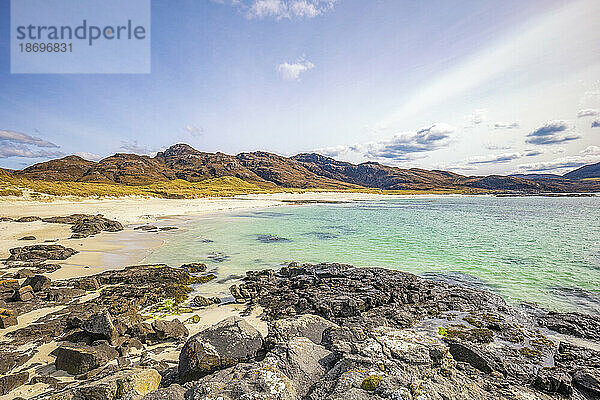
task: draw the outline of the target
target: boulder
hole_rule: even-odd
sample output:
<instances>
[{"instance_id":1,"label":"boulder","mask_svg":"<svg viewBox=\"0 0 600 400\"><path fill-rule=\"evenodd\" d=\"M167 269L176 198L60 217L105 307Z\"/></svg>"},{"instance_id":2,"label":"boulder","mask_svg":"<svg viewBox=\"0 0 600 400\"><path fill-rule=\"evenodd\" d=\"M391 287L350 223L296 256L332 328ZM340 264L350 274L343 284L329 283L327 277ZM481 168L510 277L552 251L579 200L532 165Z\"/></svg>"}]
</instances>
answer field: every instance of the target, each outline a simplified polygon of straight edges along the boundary
<instances>
[{"instance_id":1,"label":"boulder","mask_svg":"<svg viewBox=\"0 0 600 400\"><path fill-rule=\"evenodd\" d=\"M123 230L123 225L116 221L107 219L100 215L93 216L89 215L78 216L77 221L70 227L73 233L71 237L73 239L83 238L97 234L103 231L110 232L115 232Z\"/></svg>"},{"instance_id":2,"label":"boulder","mask_svg":"<svg viewBox=\"0 0 600 400\"><path fill-rule=\"evenodd\" d=\"M127 329L127 334L132 337L137 338L140 342L145 343L149 343L152 339L155 334L155 332L151 325L145 322L134 324L134 325Z\"/></svg>"},{"instance_id":3,"label":"boulder","mask_svg":"<svg viewBox=\"0 0 600 400\"><path fill-rule=\"evenodd\" d=\"M13 299L15 301L28 301L33 300L35 296L34 295L33 290L31 286L27 285L20 288L16 291L15 292Z\"/></svg>"},{"instance_id":4,"label":"boulder","mask_svg":"<svg viewBox=\"0 0 600 400\"><path fill-rule=\"evenodd\" d=\"M36 216L23 216L25 217L21 217L15 220L15 222L32 222L41 220L41 218Z\"/></svg>"},{"instance_id":5,"label":"boulder","mask_svg":"<svg viewBox=\"0 0 600 400\"><path fill-rule=\"evenodd\" d=\"M14 326L18 324L16 312L12 310L0 308L0 329L5 329L11 326Z\"/></svg>"},{"instance_id":6,"label":"boulder","mask_svg":"<svg viewBox=\"0 0 600 400\"><path fill-rule=\"evenodd\" d=\"M215 303L211 300L203 296L198 295L192 300L191 305L197 307L205 307L213 304Z\"/></svg>"},{"instance_id":7,"label":"boulder","mask_svg":"<svg viewBox=\"0 0 600 400\"><path fill-rule=\"evenodd\" d=\"M63 370L73 375L79 375L100 367L105 365L112 360L117 358L119 355L118 351L111 347L103 344L95 346L90 346L78 344L64 344L57 348L55 352L56 356L55 365L57 370Z\"/></svg>"},{"instance_id":8,"label":"boulder","mask_svg":"<svg viewBox=\"0 0 600 400\"><path fill-rule=\"evenodd\" d=\"M142 225L134 228L134 230L140 230L145 231L158 230L158 228L156 226L147 224L146 225Z\"/></svg>"},{"instance_id":9,"label":"boulder","mask_svg":"<svg viewBox=\"0 0 600 400\"><path fill-rule=\"evenodd\" d=\"M59 394L55 394L51 399L56 400L63 399L76 400L74 399L97 400L114 400L119 399L136 400L141 399L144 395L157 389L160 385L161 377L159 373L153 369L141 368L127 368L83 385Z\"/></svg>"},{"instance_id":10,"label":"boulder","mask_svg":"<svg viewBox=\"0 0 600 400\"><path fill-rule=\"evenodd\" d=\"M0 280L0 294L3 295L9 295L13 293L18 290L20 286L18 280L14 279L7 279L3 280Z\"/></svg>"},{"instance_id":11,"label":"boulder","mask_svg":"<svg viewBox=\"0 0 600 400\"><path fill-rule=\"evenodd\" d=\"M82 289L88 291L93 291L98 290L100 286L96 278L94 277L86 277L80 279L74 283L74 286L79 289Z\"/></svg>"},{"instance_id":12,"label":"boulder","mask_svg":"<svg viewBox=\"0 0 600 400\"><path fill-rule=\"evenodd\" d=\"M119 335L113 323L112 315L106 310L103 311L92 315L83 323L81 327L92 339L101 340L103 339L113 343Z\"/></svg>"},{"instance_id":13,"label":"boulder","mask_svg":"<svg viewBox=\"0 0 600 400\"><path fill-rule=\"evenodd\" d=\"M296 337L305 337L317 344L321 344L323 340L323 333L330 328L338 328L338 325L319 316L310 314L305 314L298 317L287 318L274 321L271 325L269 331L269 336L272 336L276 342L286 342Z\"/></svg>"},{"instance_id":14,"label":"boulder","mask_svg":"<svg viewBox=\"0 0 600 400\"><path fill-rule=\"evenodd\" d=\"M0 395L6 395L14 389L27 383L29 379L29 373L26 371L10 375L7 375L0 377Z\"/></svg>"},{"instance_id":15,"label":"boulder","mask_svg":"<svg viewBox=\"0 0 600 400\"><path fill-rule=\"evenodd\" d=\"M65 247L61 245L45 245L37 244L39 245L34 245L14 248L10 249L10 256L7 261L34 261L57 260L65 260L78 252L73 249Z\"/></svg>"},{"instance_id":16,"label":"boulder","mask_svg":"<svg viewBox=\"0 0 600 400\"><path fill-rule=\"evenodd\" d=\"M149 393L142 398L142 400L185 400L186 389L178 384L172 384L167 388L163 388Z\"/></svg>"},{"instance_id":17,"label":"boulder","mask_svg":"<svg viewBox=\"0 0 600 400\"><path fill-rule=\"evenodd\" d=\"M182 263L181 268L185 270L189 273L198 273L205 272L207 268L206 264L202 263L186 263L188 264L183 264Z\"/></svg>"},{"instance_id":18,"label":"boulder","mask_svg":"<svg viewBox=\"0 0 600 400\"><path fill-rule=\"evenodd\" d=\"M160 340L177 339L183 338L189 336L189 331L181 321L176 319L170 321L164 320L156 320L152 322L152 327L156 335L156 338Z\"/></svg>"},{"instance_id":19,"label":"boulder","mask_svg":"<svg viewBox=\"0 0 600 400\"><path fill-rule=\"evenodd\" d=\"M34 275L34 276L27 278L24 282L22 286L30 286L34 292L38 292L50 287L51 282L50 278L43 275Z\"/></svg>"},{"instance_id":20,"label":"boulder","mask_svg":"<svg viewBox=\"0 0 600 400\"><path fill-rule=\"evenodd\" d=\"M264 341L260 333L243 319L234 316L229 317L199 333L188 340L181 351L179 359L179 371L180 379L185 382L202 376L213 371L229 367L241 362L255 360L264 355Z\"/></svg>"}]
</instances>

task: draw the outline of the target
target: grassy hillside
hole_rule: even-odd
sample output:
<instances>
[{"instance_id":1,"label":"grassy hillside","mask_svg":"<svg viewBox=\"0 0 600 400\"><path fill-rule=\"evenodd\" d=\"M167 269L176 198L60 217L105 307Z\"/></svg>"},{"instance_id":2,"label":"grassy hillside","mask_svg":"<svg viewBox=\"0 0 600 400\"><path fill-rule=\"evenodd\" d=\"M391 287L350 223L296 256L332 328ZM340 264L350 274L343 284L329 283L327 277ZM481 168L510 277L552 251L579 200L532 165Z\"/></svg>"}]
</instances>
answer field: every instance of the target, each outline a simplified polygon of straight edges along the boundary
<instances>
[{"instance_id":1,"label":"grassy hillside","mask_svg":"<svg viewBox=\"0 0 600 400\"><path fill-rule=\"evenodd\" d=\"M0 196L20 196L41 197L45 195L58 196L91 197L113 197L140 196L177 199L211 197L228 197L246 194L254 194L294 192L326 192L330 191L383 194L414 194L435 193L444 194L463 193L468 192L463 190L434 190L428 191L406 190L386 190L362 188L340 189L329 188L325 189L306 189L284 188L271 184L250 183L235 177L222 177L210 179L199 182L190 182L180 179L139 186L132 186L110 183L67 182L57 181L44 181L19 177L0 169ZM474 193L470 189L468 193Z\"/></svg>"}]
</instances>

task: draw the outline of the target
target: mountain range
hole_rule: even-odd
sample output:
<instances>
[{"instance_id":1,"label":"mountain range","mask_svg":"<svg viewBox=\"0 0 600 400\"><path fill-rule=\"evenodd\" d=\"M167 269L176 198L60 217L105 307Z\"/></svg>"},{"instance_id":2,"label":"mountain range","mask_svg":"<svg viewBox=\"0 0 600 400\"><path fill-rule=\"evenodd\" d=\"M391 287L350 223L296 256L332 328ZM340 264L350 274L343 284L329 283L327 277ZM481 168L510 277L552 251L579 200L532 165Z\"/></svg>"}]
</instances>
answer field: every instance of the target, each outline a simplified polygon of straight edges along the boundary
<instances>
[{"instance_id":1,"label":"mountain range","mask_svg":"<svg viewBox=\"0 0 600 400\"><path fill-rule=\"evenodd\" d=\"M387 190L415 190L474 189L529 192L581 192L600 191L600 181L592 178L600 178L600 163L585 166L562 176L553 174L506 176L497 175L481 176L466 176L442 170L405 169L383 165L375 162L352 164L314 153L303 153L289 158L271 153L259 151L233 155L202 152L186 144L176 144L154 156L118 153L96 162L87 160L75 155L39 163L18 171L10 171L16 176L39 180L111 183L130 185L141 185L178 179L197 182L212 178L230 176L264 187L331 189L348 189L375 188Z\"/></svg>"}]
</instances>

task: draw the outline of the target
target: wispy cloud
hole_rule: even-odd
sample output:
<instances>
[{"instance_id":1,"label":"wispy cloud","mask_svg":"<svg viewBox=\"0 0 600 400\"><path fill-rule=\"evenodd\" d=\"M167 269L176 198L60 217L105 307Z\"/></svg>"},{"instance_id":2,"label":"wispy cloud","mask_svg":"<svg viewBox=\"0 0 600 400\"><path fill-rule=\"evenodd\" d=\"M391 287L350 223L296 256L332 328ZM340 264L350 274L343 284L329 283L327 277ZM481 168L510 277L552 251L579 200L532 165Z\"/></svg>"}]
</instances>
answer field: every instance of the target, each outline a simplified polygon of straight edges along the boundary
<instances>
[{"instance_id":1,"label":"wispy cloud","mask_svg":"<svg viewBox=\"0 0 600 400\"><path fill-rule=\"evenodd\" d=\"M299 80L300 75L314 68L315 66L313 63L302 58L295 61L297 62L291 63L285 62L277 66L277 70L280 75L284 80L288 80L292 81L295 80Z\"/></svg>"},{"instance_id":2,"label":"wispy cloud","mask_svg":"<svg viewBox=\"0 0 600 400\"><path fill-rule=\"evenodd\" d=\"M562 173L569 169L577 168L600 161L600 146L588 146L587 148L579 152L579 154L573 156L563 157L548 161L519 165L518 169L512 172L514 173L533 172L549 172Z\"/></svg>"},{"instance_id":3,"label":"wispy cloud","mask_svg":"<svg viewBox=\"0 0 600 400\"><path fill-rule=\"evenodd\" d=\"M517 129L521 126L519 121L515 121L515 122L508 123L502 122L497 122L492 125L493 129L502 130L506 130Z\"/></svg>"},{"instance_id":4,"label":"wispy cloud","mask_svg":"<svg viewBox=\"0 0 600 400\"><path fill-rule=\"evenodd\" d=\"M239 10L249 19L262 19L271 18L276 20L313 18L333 10L335 5L340 0L210 0L215 3L231 5Z\"/></svg>"},{"instance_id":5,"label":"wispy cloud","mask_svg":"<svg viewBox=\"0 0 600 400\"><path fill-rule=\"evenodd\" d=\"M196 137L200 136L204 133L204 129L201 127L200 127L190 124L184 126L185 131L189 133L191 136Z\"/></svg>"},{"instance_id":6,"label":"wispy cloud","mask_svg":"<svg viewBox=\"0 0 600 400\"><path fill-rule=\"evenodd\" d=\"M600 115L600 113L598 110L592 109L585 109L577 112L577 118L591 117L595 117L599 115Z\"/></svg>"},{"instance_id":7,"label":"wispy cloud","mask_svg":"<svg viewBox=\"0 0 600 400\"><path fill-rule=\"evenodd\" d=\"M121 141L120 149L136 154L149 155L157 152L158 150L150 148L144 144L140 144L136 139L132 142L126 141Z\"/></svg>"},{"instance_id":8,"label":"wispy cloud","mask_svg":"<svg viewBox=\"0 0 600 400\"><path fill-rule=\"evenodd\" d=\"M477 125L479 125L485 121L487 120L487 111L484 109L477 109L466 119L468 120L466 125L464 126L467 128L473 128Z\"/></svg>"},{"instance_id":9,"label":"wispy cloud","mask_svg":"<svg viewBox=\"0 0 600 400\"><path fill-rule=\"evenodd\" d=\"M526 141L527 143L539 145L545 145L561 143L578 139L581 137L574 134L568 134L571 128L566 121L551 121L541 126L528 134Z\"/></svg>"},{"instance_id":10,"label":"wispy cloud","mask_svg":"<svg viewBox=\"0 0 600 400\"><path fill-rule=\"evenodd\" d=\"M64 155L61 151L45 150L51 148L56 149L60 147L52 142L20 132L9 130L0 130L0 158L16 157L31 158L56 157Z\"/></svg>"},{"instance_id":11,"label":"wispy cloud","mask_svg":"<svg viewBox=\"0 0 600 400\"><path fill-rule=\"evenodd\" d=\"M463 163L467 165L488 164L500 164L505 163L519 159L527 157L532 157L537 156L543 154L543 151L539 150L528 150L521 152L515 152L498 154L496 155L492 154L484 156L475 156L468 159Z\"/></svg>"},{"instance_id":12,"label":"wispy cloud","mask_svg":"<svg viewBox=\"0 0 600 400\"><path fill-rule=\"evenodd\" d=\"M353 153L368 159L380 159L396 161L404 161L413 159L416 154L436 150L447 146L456 128L450 125L443 123L436 123L412 133L401 133L387 139L365 143L361 143L348 146L337 146L318 150L316 151L332 157Z\"/></svg>"}]
</instances>

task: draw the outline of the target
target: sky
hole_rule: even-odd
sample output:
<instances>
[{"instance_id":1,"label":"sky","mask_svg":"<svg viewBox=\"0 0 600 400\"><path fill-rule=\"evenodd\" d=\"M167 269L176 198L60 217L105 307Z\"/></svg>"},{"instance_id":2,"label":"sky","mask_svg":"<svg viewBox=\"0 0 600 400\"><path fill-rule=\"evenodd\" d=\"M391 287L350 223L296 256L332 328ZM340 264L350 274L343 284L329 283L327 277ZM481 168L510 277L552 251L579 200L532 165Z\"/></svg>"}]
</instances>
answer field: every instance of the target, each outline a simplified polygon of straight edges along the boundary
<instances>
[{"instance_id":1,"label":"sky","mask_svg":"<svg viewBox=\"0 0 600 400\"><path fill-rule=\"evenodd\" d=\"M74 153L95 161L120 151L151 155L173 144L184 142L202 151L232 153L261 150L287 155L313 151L351 162L373 161L406 168L444 169L467 175L530 173L564 173L583 165L600 161L600 4L597 0L558 1L554 0L455 0L153 0L151 8L151 72L147 74L10 74L10 1L0 0L0 167L19 169L34 163Z\"/></svg>"}]
</instances>

